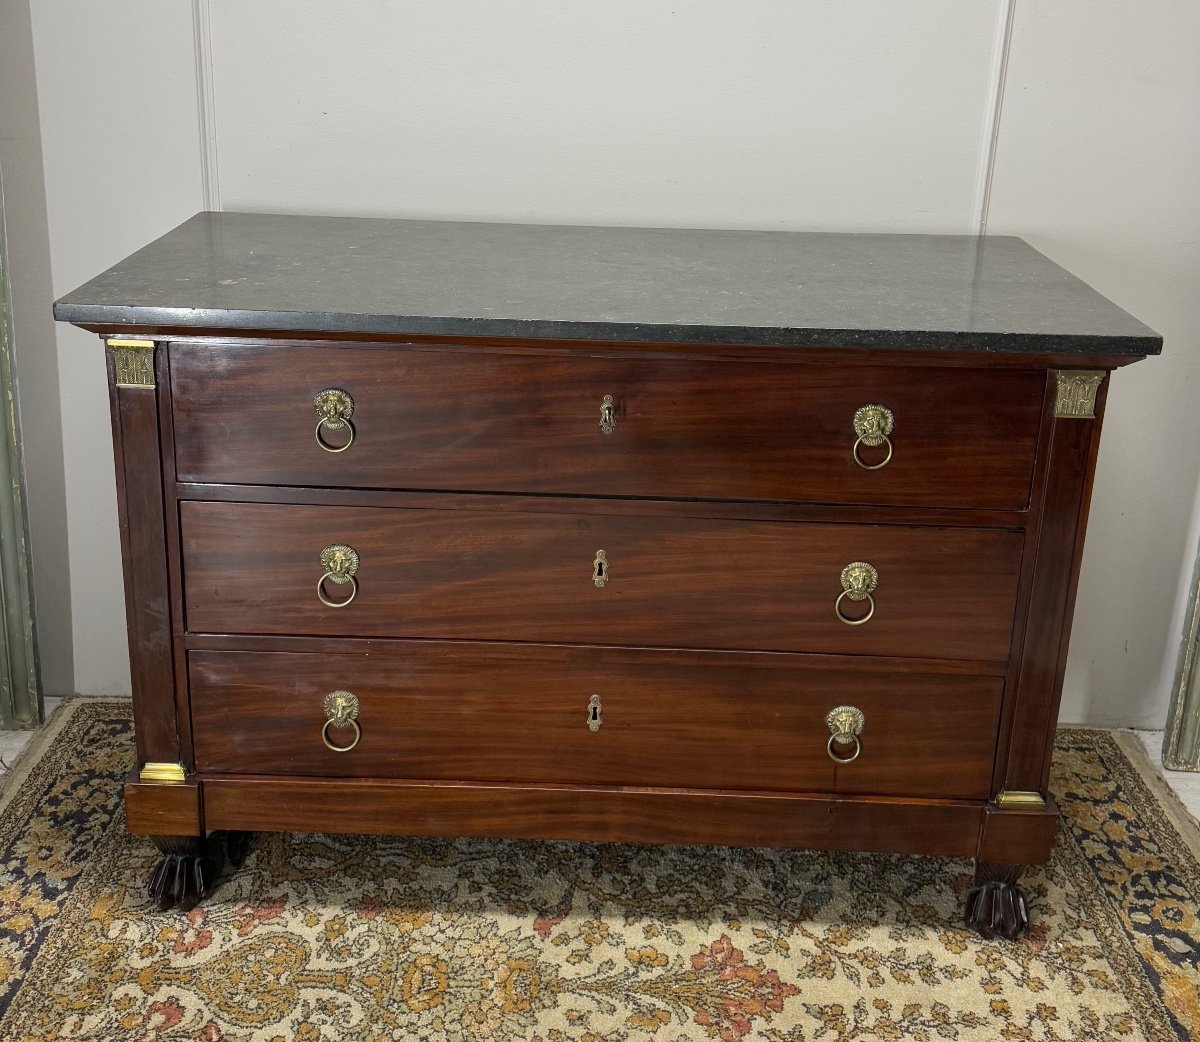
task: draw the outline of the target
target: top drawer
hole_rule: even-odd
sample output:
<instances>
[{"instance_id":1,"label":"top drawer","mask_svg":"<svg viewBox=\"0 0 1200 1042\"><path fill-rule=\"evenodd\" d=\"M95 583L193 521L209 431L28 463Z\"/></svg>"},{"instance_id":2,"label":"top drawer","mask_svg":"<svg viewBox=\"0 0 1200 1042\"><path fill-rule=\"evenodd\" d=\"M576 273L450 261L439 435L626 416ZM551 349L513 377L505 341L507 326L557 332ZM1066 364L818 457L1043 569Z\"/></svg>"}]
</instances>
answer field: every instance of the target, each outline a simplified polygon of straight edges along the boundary
<instances>
[{"instance_id":1,"label":"top drawer","mask_svg":"<svg viewBox=\"0 0 1200 1042\"><path fill-rule=\"evenodd\" d=\"M446 490L1019 509L1027 505L1045 378L1041 371L765 363L681 359L501 354L446 348L272 345L210 346L181 342L170 345L177 478L188 482ZM345 392L352 404L353 443L346 447L350 427L318 429L314 397L326 389ZM868 405L884 406L893 418L889 445L869 435L857 443L856 412Z\"/></svg>"}]
</instances>

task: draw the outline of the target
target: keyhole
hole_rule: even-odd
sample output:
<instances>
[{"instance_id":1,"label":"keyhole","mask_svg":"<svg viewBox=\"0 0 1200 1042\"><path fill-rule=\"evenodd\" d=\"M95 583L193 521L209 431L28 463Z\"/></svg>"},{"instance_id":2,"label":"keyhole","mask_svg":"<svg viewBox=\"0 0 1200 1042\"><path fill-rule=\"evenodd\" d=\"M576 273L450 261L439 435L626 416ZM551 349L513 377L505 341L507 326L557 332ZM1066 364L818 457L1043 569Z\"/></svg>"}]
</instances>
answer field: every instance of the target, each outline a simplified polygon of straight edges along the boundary
<instances>
[{"instance_id":1,"label":"keyhole","mask_svg":"<svg viewBox=\"0 0 1200 1042\"><path fill-rule=\"evenodd\" d=\"M608 578L606 552L603 550L598 550L594 560L593 580L596 587L601 588L605 586Z\"/></svg>"},{"instance_id":2,"label":"keyhole","mask_svg":"<svg viewBox=\"0 0 1200 1042\"><path fill-rule=\"evenodd\" d=\"M588 708L587 723L590 731L597 732L602 725L601 708L600 696L595 694L589 699Z\"/></svg>"}]
</instances>

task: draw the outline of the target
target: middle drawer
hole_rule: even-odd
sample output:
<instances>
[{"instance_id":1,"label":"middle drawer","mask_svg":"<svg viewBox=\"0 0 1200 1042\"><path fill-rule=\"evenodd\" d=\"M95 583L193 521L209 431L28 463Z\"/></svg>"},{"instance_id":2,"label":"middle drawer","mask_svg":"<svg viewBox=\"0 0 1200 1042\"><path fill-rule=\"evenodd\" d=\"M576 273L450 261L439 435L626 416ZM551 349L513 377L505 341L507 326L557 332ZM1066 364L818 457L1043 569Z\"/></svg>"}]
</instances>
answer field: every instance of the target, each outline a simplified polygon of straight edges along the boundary
<instances>
[{"instance_id":1,"label":"middle drawer","mask_svg":"<svg viewBox=\"0 0 1200 1042\"><path fill-rule=\"evenodd\" d=\"M1008 657L1023 537L1009 530L533 513L283 505L185 501L180 506L187 629L193 632L432 638L862 654L1001 662Z\"/></svg>"}]
</instances>

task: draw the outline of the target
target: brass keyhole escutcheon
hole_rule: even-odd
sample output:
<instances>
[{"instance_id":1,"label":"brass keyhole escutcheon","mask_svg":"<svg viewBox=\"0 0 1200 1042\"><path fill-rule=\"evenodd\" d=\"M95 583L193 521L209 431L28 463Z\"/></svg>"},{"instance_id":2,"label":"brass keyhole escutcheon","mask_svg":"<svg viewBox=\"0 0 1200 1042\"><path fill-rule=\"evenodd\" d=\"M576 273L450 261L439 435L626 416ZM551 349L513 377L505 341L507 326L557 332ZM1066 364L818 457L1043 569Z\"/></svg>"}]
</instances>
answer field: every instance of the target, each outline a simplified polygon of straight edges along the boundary
<instances>
[{"instance_id":1,"label":"brass keyhole escutcheon","mask_svg":"<svg viewBox=\"0 0 1200 1042\"><path fill-rule=\"evenodd\" d=\"M593 577L594 585L598 588L603 588L607 583L609 576L608 564L605 550L601 549L597 551L593 564Z\"/></svg>"},{"instance_id":2,"label":"brass keyhole escutcheon","mask_svg":"<svg viewBox=\"0 0 1200 1042\"><path fill-rule=\"evenodd\" d=\"M894 427L894 414L885 406L878 404L869 404L861 407L854 413L853 426L857 438L852 447L852 455L857 465L866 470L875 470L883 468L892 460L893 446L889 437ZM865 463L860 453L861 446L873 447L886 444L886 453L881 461L871 464Z\"/></svg>"},{"instance_id":3,"label":"brass keyhole escutcheon","mask_svg":"<svg viewBox=\"0 0 1200 1042\"><path fill-rule=\"evenodd\" d=\"M607 394L603 396L600 412L600 421L599 426L602 432L607 435L612 434L615 428L615 408L614 399L612 395Z\"/></svg>"},{"instance_id":4,"label":"brass keyhole escutcheon","mask_svg":"<svg viewBox=\"0 0 1200 1042\"><path fill-rule=\"evenodd\" d=\"M589 700L588 705L587 723L590 731L594 733L600 729L603 723L601 697L597 694L593 694Z\"/></svg>"},{"instance_id":5,"label":"brass keyhole escutcheon","mask_svg":"<svg viewBox=\"0 0 1200 1042\"><path fill-rule=\"evenodd\" d=\"M861 710L853 706L837 706L826 715L826 723L831 735L827 742L827 753L837 764L848 764L854 762L862 752L861 734L865 726L865 717ZM853 753L847 757L839 756L834 750L835 745L854 745Z\"/></svg>"},{"instance_id":6,"label":"brass keyhole escutcheon","mask_svg":"<svg viewBox=\"0 0 1200 1042\"><path fill-rule=\"evenodd\" d=\"M314 407L319 418L315 431L315 437L318 445L325 451L331 453L340 453L349 449L354 440L356 432L351 420L354 410L353 398L345 391L337 388L328 388L319 392L313 399ZM323 431L339 431L346 428L349 434L344 444L337 446L327 441L323 435Z\"/></svg>"}]
</instances>

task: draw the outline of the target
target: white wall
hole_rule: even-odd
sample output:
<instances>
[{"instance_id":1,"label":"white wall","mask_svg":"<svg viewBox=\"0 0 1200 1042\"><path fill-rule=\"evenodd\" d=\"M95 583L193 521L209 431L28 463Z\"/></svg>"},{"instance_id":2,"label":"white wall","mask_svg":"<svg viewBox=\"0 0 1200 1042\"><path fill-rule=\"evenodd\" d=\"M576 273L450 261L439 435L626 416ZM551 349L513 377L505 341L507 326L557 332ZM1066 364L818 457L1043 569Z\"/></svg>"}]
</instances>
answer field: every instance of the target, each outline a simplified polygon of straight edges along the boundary
<instances>
[{"instance_id":1,"label":"white wall","mask_svg":"<svg viewBox=\"0 0 1200 1042\"><path fill-rule=\"evenodd\" d=\"M71 585L63 451L63 431L55 327L47 304L52 297L44 178L32 37L27 0L4 0L0 13L0 165L9 266L9 277L24 462L28 477L26 502L31 548L37 568L35 597L44 689L58 693L73 690L74 678Z\"/></svg>"},{"instance_id":2,"label":"white wall","mask_svg":"<svg viewBox=\"0 0 1200 1042\"><path fill-rule=\"evenodd\" d=\"M1014 25L989 218L989 231L1018 234L1165 335L1164 354L1115 373L1110 390L1064 692L1063 720L1161 727L1165 720L1197 539L1195 504L1200 470L1200 424L1194 422L1200 360L1200 151L1200 5L1186 0L1151 0L1131 6L1119 0L1059 0L1054 4L1019 3Z\"/></svg>"},{"instance_id":3,"label":"white wall","mask_svg":"<svg viewBox=\"0 0 1200 1042\"><path fill-rule=\"evenodd\" d=\"M212 5L213 72L222 202L226 208L553 222L960 231L970 227L996 15L992 4L942 0L899 5L890 0L829 4L776 0L696 0L675 4L628 0L524 0L520 3L328 2L321 0L216 0Z\"/></svg>"},{"instance_id":4,"label":"white wall","mask_svg":"<svg viewBox=\"0 0 1200 1042\"><path fill-rule=\"evenodd\" d=\"M49 234L52 294L39 304L48 310L53 297L65 293L202 208L191 12L187 4L137 0L98 4L77 0L56 0L31 4ZM120 693L129 691L129 669L104 351L96 336L59 324L57 334L71 601L74 689L86 693ZM41 549L34 531L35 596L42 604L54 564ZM30 472L31 502L42 478ZM19 368L22 396L28 382ZM51 646L44 648L44 660L56 653Z\"/></svg>"},{"instance_id":5,"label":"white wall","mask_svg":"<svg viewBox=\"0 0 1200 1042\"><path fill-rule=\"evenodd\" d=\"M685 5L612 0L432 3L427 0L367 0L348 6L305 0L195 0L197 35L185 4L57 2L34 7L55 291L66 290L209 202L233 209L587 223L975 232L983 213L1008 0L865 0L848 5L798 0L693 0ZM992 231L1017 231L1168 335L1167 355L1118 374L1096 495L1064 715L1099 722L1161 723L1178 632L1197 480L1197 436L1184 431L1190 370L1183 347L1199 325L1184 280L1196 277L1196 203L1183 182L1195 143L1194 6L1182 0L1126 9L1116 0L1039 5L1018 3L990 200ZM124 683L123 618L113 607L119 576L100 352L84 333L61 332L76 688L108 691ZM108 58L113 52L137 54L124 74Z\"/></svg>"}]
</instances>

